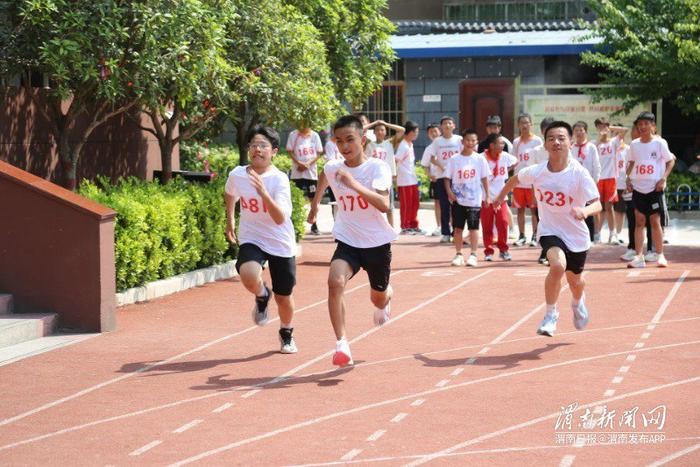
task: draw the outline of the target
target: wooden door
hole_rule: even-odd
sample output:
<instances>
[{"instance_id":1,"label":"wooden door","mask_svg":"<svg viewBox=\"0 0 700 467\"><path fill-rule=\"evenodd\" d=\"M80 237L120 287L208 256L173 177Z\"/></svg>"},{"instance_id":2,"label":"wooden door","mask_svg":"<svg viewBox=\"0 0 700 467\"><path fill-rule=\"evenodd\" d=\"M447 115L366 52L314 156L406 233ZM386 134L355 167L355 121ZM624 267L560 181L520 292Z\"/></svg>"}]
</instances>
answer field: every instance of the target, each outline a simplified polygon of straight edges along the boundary
<instances>
[{"instance_id":1,"label":"wooden door","mask_svg":"<svg viewBox=\"0 0 700 467\"><path fill-rule=\"evenodd\" d=\"M486 137L486 119L492 115L500 115L502 123L502 134L512 141L514 136L515 79L471 79L460 82L460 129L474 128L478 133L480 141Z\"/></svg>"}]
</instances>

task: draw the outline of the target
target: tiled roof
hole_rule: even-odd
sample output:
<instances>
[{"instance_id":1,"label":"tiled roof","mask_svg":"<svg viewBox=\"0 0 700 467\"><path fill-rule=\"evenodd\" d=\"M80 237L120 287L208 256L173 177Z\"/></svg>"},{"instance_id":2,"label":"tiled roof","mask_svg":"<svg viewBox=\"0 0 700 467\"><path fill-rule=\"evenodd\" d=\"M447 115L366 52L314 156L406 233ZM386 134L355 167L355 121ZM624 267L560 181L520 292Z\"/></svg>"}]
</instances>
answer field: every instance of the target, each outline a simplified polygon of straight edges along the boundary
<instances>
[{"instance_id":1,"label":"tiled roof","mask_svg":"<svg viewBox=\"0 0 700 467\"><path fill-rule=\"evenodd\" d=\"M413 21L396 21L397 31L393 34L397 36L421 34L475 33L490 32L520 32L543 31L582 30L591 26L588 23L571 20L566 21L546 21L524 22L479 22Z\"/></svg>"}]
</instances>

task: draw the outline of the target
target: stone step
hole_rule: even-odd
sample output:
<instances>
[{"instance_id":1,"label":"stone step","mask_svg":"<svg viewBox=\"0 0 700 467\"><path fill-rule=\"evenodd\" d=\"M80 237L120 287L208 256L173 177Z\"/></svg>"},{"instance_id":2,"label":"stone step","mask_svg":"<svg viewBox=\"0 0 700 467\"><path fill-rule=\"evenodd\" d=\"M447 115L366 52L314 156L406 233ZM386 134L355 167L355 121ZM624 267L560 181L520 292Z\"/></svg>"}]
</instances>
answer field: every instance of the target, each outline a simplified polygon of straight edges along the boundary
<instances>
[{"instance_id":1,"label":"stone step","mask_svg":"<svg viewBox=\"0 0 700 467\"><path fill-rule=\"evenodd\" d=\"M6 347L47 336L53 333L56 325L57 315L44 313L45 314L8 314L0 316L0 348Z\"/></svg>"},{"instance_id":2,"label":"stone step","mask_svg":"<svg viewBox=\"0 0 700 467\"><path fill-rule=\"evenodd\" d=\"M0 293L0 315L10 314L13 310L13 295L9 294Z\"/></svg>"}]
</instances>

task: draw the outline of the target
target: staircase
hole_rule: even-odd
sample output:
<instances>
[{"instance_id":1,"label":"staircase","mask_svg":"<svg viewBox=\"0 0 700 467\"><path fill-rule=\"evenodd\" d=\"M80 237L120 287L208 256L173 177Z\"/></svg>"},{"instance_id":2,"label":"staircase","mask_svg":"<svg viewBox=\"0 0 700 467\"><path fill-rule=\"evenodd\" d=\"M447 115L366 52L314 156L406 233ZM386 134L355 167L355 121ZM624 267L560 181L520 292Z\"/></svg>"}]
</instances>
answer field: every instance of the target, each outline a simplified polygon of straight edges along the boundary
<instances>
[{"instance_id":1,"label":"staircase","mask_svg":"<svg viewBox=\"0 0 700 467\"><path fill-rule=\"evenodd\" d=\"M13 295L0 293L0 366L4 363L15 359L26 354L28 349L35 347L39 340L54 333L56 324L56 314L47 313L35 314L13 314Z\"/></svg>"}]
</instances>

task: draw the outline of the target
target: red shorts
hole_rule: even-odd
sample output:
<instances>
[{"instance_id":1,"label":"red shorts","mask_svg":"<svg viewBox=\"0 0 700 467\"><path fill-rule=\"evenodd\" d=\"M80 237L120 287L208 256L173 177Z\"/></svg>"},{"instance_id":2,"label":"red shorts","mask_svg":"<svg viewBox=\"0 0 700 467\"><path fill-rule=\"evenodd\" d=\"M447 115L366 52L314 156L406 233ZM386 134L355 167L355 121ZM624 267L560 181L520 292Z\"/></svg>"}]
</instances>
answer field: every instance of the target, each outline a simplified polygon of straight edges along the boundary
<instances>
[{"instance_id":1,"label":"red shorts","mask_svg":"<svg viewBox=\"0 0 700 467\"><path fill-rule=\"evenodd\" d=\"M526 188L516 187L513 191L513 206L517 208L536 208L536 203L534 195L534 192L532 188Z\"/></svg>"},{"instance_id":2,"label":"red shorts","mask_svg":"<svg viewBox=\"0 0 700 467\"><path fill-rule=\"evenodd\" d=\"M603 203L614 203L618 201L617 192L616 179L612 178L602 179L598 181L598 189L600 197L600 201Z\"/></svg>"}]
</instances>

